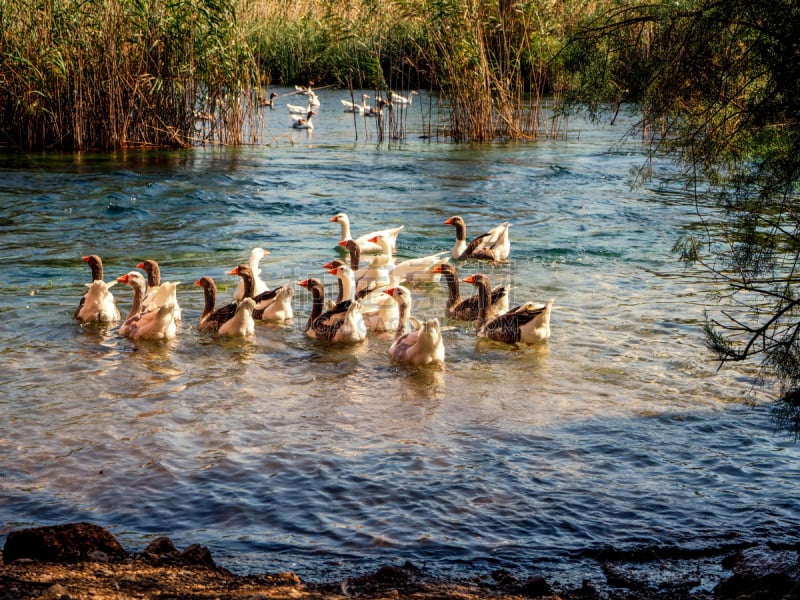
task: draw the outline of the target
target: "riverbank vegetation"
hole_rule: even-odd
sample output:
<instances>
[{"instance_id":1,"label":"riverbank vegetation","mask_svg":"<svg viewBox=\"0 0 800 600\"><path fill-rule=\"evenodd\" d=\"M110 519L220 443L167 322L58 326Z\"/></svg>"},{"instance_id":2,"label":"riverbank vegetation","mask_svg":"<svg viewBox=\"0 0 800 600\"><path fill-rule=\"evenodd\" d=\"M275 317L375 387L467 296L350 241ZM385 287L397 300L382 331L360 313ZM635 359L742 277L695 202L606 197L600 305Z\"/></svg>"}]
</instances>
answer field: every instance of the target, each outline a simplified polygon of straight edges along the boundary
<instances>
[{"instance_id":1,"label":"riverbank vegetation","mask_svg":"<svg viewBox=\"0 0 800 600\"><path fill-rule=\"evenodd\" d=\"M581 0L552 3L478 2L474 0L430 0L425 2L357 0L348 3L302 0L292 3L270 0L5 0L0 6L0 128L3 144L25 149L107 149L128 146L189 146L199 142L231 144L248 143L241 131L254 129L264 92L270 85L315 84L371 90L387 99L391 90L431 89L442 104L438 112L446 117L437 135L458 141L529 137L552 134L559 124L551 109L563 86L553 60L566 34L593 5ZM207 121L199 134L197 120Z\"/></svg>"}]
</instances>

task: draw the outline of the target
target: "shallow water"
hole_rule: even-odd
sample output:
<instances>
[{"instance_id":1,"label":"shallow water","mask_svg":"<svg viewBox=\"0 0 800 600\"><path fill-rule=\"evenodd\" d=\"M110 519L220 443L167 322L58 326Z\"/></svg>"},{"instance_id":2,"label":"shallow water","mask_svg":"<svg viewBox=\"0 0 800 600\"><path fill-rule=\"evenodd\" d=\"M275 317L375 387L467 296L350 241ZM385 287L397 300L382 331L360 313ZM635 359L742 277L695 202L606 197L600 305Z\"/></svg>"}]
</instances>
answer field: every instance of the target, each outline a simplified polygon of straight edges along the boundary
<instances>
[{"instance_id":1,"label":"shallow water","mask_svg":"<svg viewBox=\"0 0 800 600\"><path fill-rule=\"evenodd\" d=\"M270 145L119 154L4 156L0 165L0 503L1 530L84 519L109 527L129 549L138 550L157 534L170 535L179 547L196 542L208 545L219 563L239 572L292 569L305 578L336 577L407 559L444 576L501 567L581 579L582 572L561 573L572 553L609 544L625 548L640 545L712 546L729 539L782 541L793 536L800 521L796 493L800 452L792 437L775 429L767 404L747 404L753 367L718 366L703 347L701 325L712 284L704 272L681 267L669 249L695 221L694 205L678 188L657 182L632 188L632 171L643 162L643 148L620 141L626 124L600 129L573 120L568 139L488 146L448 145L420 140L418 107L409 110L406 141L378 144L373 130L361 126L355 141L352 116L339 112L339 92L324 90L314 132L293 131L281 106L266 117ZM306 290L296 287L294 324L259 325L253 343L212 340L196 332L203 294L192 282L209 274L220 284L220 301L231 296L236 278L224 274L260 245L270 251L261 273L272 286L316 275L333 291L335 282L320 266L338 255L339 226L328 219L342 209L351 216L354 232L404 223L397 250L403 258L431 254L451 247L454 230L442 222L456 213L465 217L470 235L508 219L512 222L512 260L506 265L458 264L462 277L479 269L513 286L512 302L556 298L550 342L518 350L476 339L470 328L455 324L446 331L447 367L411 371L389 362L388 339L375 336L355 347L327 348L303 335L310 304ZM150 257L160 262L164 279L178 281L184 321L176 341L136 346L111 329L78 326L71 318L90 275L81 255L100 253L110 280ZM446 295L443 283L413 289L416 316L442 316ZM124 315L131 302L128 287L113 289Z\"/></svg>"}]
</instances>

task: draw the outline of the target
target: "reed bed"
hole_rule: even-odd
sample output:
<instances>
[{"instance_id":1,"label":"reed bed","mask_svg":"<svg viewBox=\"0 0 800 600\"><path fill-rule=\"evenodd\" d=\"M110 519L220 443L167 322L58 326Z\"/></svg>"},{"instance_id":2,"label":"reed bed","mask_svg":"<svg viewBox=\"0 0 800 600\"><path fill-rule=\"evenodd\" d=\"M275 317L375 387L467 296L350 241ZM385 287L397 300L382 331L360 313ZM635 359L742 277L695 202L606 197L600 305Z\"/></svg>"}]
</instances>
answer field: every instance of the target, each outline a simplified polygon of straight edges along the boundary
<instances>
[{"instance_id":1,"label":"reed bed","mask_svg":"<svg viewBox=\"0 0 800 600\"><path fill-rule=\"evenodd\" d=\"M263 123L263 91L271 85L314 82L357 90L368 89L387 99L393 90L429 89L440 102L429 107L426 137L459 141L484 141L558 135L562 127L556 115L561 83L551 60L573 21L592 8L580 0L532 2L461 0L355 0L337 3L320 0L5 0L0 6L0 143L21 148L114 148L130 146L188 146L202 143L237 144L258 142ZM381 122L380 137L403 139L409 110L394 107ZM364 130L354 121L356 134Z\"/></svg>"}]
</instances>

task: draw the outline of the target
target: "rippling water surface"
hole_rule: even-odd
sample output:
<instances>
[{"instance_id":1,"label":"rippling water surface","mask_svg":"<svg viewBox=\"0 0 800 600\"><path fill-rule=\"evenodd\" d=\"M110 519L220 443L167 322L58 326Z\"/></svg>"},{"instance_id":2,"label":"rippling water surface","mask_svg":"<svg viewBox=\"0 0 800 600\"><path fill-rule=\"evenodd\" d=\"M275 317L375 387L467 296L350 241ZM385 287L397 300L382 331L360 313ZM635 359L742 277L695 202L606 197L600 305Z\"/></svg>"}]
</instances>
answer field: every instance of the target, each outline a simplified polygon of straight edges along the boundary
<instances>
[{"instance_id":1,"label":"rippling water surface","mask_svg":"<svg viewBox=\"0 0 800 600\"><path fill-rule=\"evenodd\" d=\"M678 236L695 222L693 203L673 186L632 187L631 171L643 162L642 147L620 142L625 124L602 130L573 121L568 140L482 146L431 144L418 138L419 108L409 111L407 141L381 145L361 123L355 140L352 116L339 112L338 92L320 91L323 105L312 134L291 130L283 106L267 116L268 145L151 153L5 156L0 163L0 524L3 530L84 519L109 527L129 549L139 549L157 534L170 535L179 546L197 542L209 546L218 562L241 572L293 569L303 577L334 577L408 559L442 575L504 567L557 574L571 553L612 543L623 548L643 544L712 545L731 538L784 540L800 525L796 491L800 453L792 438L774 428L767 405L749 405L744 399L753 382L747 368L718 368L703 346L700 326L711 286L704 272L683 269L670 251ZM302 334L311 303L305 290L296 287L295 322L288 326L259 325L252 344L212 340L196 332L203 294L192 282L209 274L221 285L221 302L231 296L236 278L224 274L259 245L270 251L261 273L271 286L315 275L335 287L320 265L338 255L339 226L328 219L340 210L349 213L355 232L404 223L397 250L405 258L450 249L454 231L442 221L460 213L472 235L505 220L512 221L512 261L507 265L459 264L462 277L479 269L513 286L512 301L556 299L550 342L519 350L477 340L469 327L456 324L446 332L447 367L409 371L387 359L388 339L373 336L357 347L326 348ZM78 326L71 317L90 275L81 255L100 253L110 280L150 257L160 262L164 279L178 281L184 321L176 341L137 347L111 329ZM442 316L446 296L443 283L413 289L417 316ZM123 315L130 305L129 288L114 288Z\"/></svg>"}]
</instances>

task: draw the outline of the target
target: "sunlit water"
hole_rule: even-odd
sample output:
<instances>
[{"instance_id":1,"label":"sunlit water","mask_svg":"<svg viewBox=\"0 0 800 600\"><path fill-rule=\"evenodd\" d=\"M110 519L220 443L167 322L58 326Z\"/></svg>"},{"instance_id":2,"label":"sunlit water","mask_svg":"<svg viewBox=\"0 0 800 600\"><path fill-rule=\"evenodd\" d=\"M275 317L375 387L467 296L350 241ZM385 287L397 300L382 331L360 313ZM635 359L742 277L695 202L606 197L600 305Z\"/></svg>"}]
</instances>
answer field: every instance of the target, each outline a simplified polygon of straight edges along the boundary
<instances>
[{"instance_id":1,"label":"sunlit water","mask_svg":"<svg viewBox=\"0 0 800 600\"><path fill-rule=\"evenodd\" d=\"M406 141L378 144L373 128L360 122L356 141L352 116L340 112L339 92L324 90L314 133L292 130L281 102L264 125L269 145L116 155L5 156L0 174L0 526L4 529L85 520L106 526L134 551L159 534L170 535L179 547L196 542L209 546L218 562L240 572L292 569L305 578L337 577L408 559L436 574L455 575L505 567L524 573L560 573L572 553L611 544L625 549L644 544L711 547L726 540L783 540L797 532L800 451L791 436L775 429L768 404L747 404L753 369L718 366L702 345L701 323L712 285L705 272L680 267L670 248L696 220L694 205L677 187L658 183L632 188L632 171L644 161L641 146L621 140L626 124L600 129L573 120L567 140L462 147L418 139L419 107L408 112ZM404 223L398 246L402 258L450 249L454 232L444 219L460 213L472 235L505 220L512 221L512 259L508 265L458 264L462 277L479 270L513 286L512 302L556 298L550 342L521 350L477 341L471 328L456 324L446 332L447 367L412 371L390 363L387 338L374 337L355 347L329 348L306 338L302 330L311 305L306 290L296 287L294 323L284 327L259 324L253 343L213 340L195 330L203 300L194 280L209 274L221 285L220 302L230 298L236 278L224 274L260 245L270 251L261 272L271 286L316 275L334 290L334 280L320 266L340 254L338 225L328 219L340 210L349 213L355 232ZM79 326L72 317L90 273L81 255L101 254L110 280L148 258L159 260L165 280L178 280L184 321L176 341L136 346L112 329ZM416 316L441 316L446 296L443 283L413 289ZM130 289L120 284L114 291L124 315L130 305Z\"/></svg>"}]
</instances>

